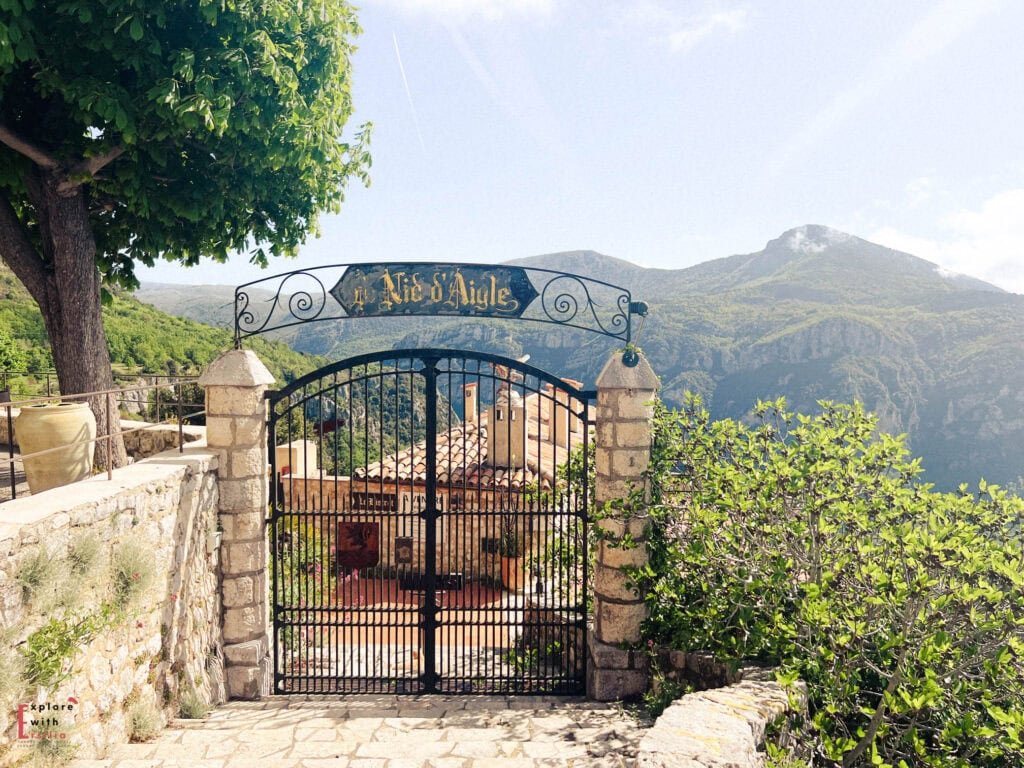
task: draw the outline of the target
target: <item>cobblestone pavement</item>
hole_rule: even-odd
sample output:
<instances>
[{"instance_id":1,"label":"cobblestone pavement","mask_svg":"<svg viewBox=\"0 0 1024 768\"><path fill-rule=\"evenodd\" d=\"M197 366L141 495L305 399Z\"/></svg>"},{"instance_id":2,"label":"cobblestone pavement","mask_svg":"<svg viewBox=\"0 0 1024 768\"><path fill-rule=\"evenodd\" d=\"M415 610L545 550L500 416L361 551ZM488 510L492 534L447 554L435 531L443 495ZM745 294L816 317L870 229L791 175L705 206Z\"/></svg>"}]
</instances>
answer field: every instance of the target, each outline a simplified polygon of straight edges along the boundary
<instances>
[{"instance_id":1,"label":"cobblestone pavement","mask_svg":"<svg viewBox=\"0 0 1024 768\"><path fill-rule=\"evenodd\" d=\"M375 768L626 768L633 765L637 745L644 731L640 723L619 706L558 697L437 697L356 696L320 698L293 696L258 702L232 702L217 709L204 720L177 720L155 742L114 747L106 760L73 760L73 768Z\"/></svg>"}]
</instances>

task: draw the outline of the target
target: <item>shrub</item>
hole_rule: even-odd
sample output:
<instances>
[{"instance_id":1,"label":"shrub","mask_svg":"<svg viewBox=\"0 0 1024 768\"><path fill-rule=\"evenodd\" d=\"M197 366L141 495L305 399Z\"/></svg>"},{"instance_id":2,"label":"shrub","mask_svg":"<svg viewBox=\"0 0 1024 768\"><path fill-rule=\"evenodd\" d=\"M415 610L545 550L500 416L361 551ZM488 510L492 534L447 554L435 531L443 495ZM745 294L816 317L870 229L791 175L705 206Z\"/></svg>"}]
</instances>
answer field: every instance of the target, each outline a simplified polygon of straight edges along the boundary
<instances>
[{"instance_id":1,"label":"shrub","mask_svg":"<svg viewBox=\"0 0 1024 768\"><path fill-rule=\"evenodd\" d=\"M41 545L21 560L16 573L16 579L22 588L23 600L37 610L50 610L58 601L64 569L63 564L56 561L47 547Z\"/></svg>"},{"instance_id":2,"label":"shrub","mask_svg":"<svg viewBox=\"0 0 1024 768\"><path fill-rule=\"evenodd\" d=\"M709 650L723 661L759 660L781 666L781 680L804 679L808 685L812 732L818 740L813 765L939 766L961 768L978 764L998 768L1024 765L1024 552L1019 534L1024 502L982 482L979 493L941 494L918 482L919 460L910 461L902 439L876 432L877 421L859 407L822 403L821 415L794 417L784 411L784 401L757 404L753 427L728 420L713 423L699 401L691 398L681 412L659 411L650 474L653 504L650 565L635 575L649 582L647 638L680 648Z\"/></svg>"},{"instance_id":3,"label":"shrub","mask_svg":"<svg viewBox=\"0 0 1024 768\"><path fill-rule=\"evenodd\" d=\"M130 742L146 742L155 739L161 731L164 725L161 713L152 698L134 693L126 703L125 709L128 728L128 737Z\"/></svg>"},{"instance_id":4,"label":"shrub","mask_svg":"<svg viewBox=\"0 0 1024 768\"><path fill-rule=\"evenodd\" d=\"M210 709L210 705L200 693L194 689L190 688L183 693L179 702L179 712L181 717L185 719L202 719L206 717Z\"/></svg>"},{"instance_id":5,"label":"shrub","mask_svg":"<svg viewBox=\"0 0 1024 768\"><path fill-rule=\"evenodd\" d=\"M69 740L55 739L43 739L33 741L29 765L35 768L58 768L67 764L72 761L78 749L78 744Z\"/></svg>"},{"instance_id":6,"label":"shrub","mask_svg":"<svg viewBox=\"0 0 1024 768\"><path fill-rule=\"evenodd\" d=\"M96 613L72 619L52 618L29 636L22 650L25 661L25 678L30 684L53 688L70 675L73 660L78 651L89 643L112 623L112 609L105 605Z\"/></svg>"},{"instance_id":7,"label":"shrub","mask_svg":"<svg viewBox=\"0 0 1024 768\"><path fill-rule=\"evenodd\" d=\"M140 541L128 539L115 546L111 559L113 603L120 609L125 609L135 604L151 585L154 577L154 566L151 552L146 549Z\"/></svg>"},{"instance_id":8,"label":"shrub","mask_svg":"<svg viewBox=\"0 0 1024 768\"><path fill-rule=\"evenodd\" d=\"M67 558L71 574L78 577L89 575L98 563L100 559L102 545L99 539L95 534L87 532L79 535L72 541Z\"/></svg>"}]
</instances>

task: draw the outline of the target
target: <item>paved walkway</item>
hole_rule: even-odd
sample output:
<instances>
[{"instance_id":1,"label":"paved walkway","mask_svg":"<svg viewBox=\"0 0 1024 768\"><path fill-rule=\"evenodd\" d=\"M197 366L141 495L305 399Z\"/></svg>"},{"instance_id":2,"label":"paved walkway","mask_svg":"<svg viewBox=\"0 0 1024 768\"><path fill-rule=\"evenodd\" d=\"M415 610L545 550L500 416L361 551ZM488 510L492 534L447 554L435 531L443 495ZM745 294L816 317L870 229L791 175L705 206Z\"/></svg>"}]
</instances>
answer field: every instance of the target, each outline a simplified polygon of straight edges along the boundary
<instances>
[{"instance_id":1,"label":"paved walkway","mask_svg":"<svg viewBox=\"0 0 1024 768\"><path fill-rule=\"evenodd\" d=\"M622 707L559 697L437 697L356 696L319 698L292 695L259 702L232 702L217 709L205 720L176 720L154 743L117 746L106 760L73 760L73 768L384 768L626 768L633 765L636 748L644 729Z\"/></svg>"}]
</instances>

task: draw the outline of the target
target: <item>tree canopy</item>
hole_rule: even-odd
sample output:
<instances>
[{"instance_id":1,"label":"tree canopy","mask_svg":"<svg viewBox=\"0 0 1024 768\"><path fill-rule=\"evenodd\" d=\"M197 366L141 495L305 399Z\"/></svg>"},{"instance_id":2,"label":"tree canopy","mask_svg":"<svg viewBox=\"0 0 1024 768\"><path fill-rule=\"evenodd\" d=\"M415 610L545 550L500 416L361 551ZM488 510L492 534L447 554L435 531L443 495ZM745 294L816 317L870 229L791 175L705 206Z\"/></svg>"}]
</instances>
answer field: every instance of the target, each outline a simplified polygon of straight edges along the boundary
<instances>
[{"instance_id":1,"label":"tree canopy","mask_svg":"<svg viewBox=\"0 0 1024 768\"><path fill-rule=\"evenodd\" d=\"M135 262L151 265L159 256L193 265L204 255L222 261L235 251L246 251L261 265L271 256L291 253L315 225L319 212L339 209L349 177L365 179L369 163L365 126L350 144L339 139L351 113L350 62L354 36L360 31L352 7L340 0L306 3L289 0L194 0L186 3L161 0L0 0L0 187L47 260L39 229L42 220L27 190L26 164L60 175L59 185L65 193L82 184L89 185L88 213L96 243L96 261L106 280L133 286Z\"/></svg>"}]
</instances>

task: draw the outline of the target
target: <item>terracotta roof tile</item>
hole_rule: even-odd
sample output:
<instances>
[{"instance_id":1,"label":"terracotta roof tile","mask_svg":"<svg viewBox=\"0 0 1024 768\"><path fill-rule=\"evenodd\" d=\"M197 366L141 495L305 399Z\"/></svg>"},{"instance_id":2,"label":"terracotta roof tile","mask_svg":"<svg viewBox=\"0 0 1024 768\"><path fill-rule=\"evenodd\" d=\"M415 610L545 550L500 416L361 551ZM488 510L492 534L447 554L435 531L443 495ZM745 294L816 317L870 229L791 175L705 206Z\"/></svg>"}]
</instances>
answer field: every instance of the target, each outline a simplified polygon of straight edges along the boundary
<instances>
[{"instance_id":1,"label":"terracotta roof tile","mask_svg":"<svg viewBox=\"0 0 1024 768\"><path fill-rule=\"evenodd\" d=\"M549 438L547 408L548 399L534 393L527 397L524 406L527 415L526 466L511 473L505 468L495 468L487 462L488 442L486 413L482 416L480 424L463 423L437 435L437 479L442 484L483 490L496 489L518 490L535 483L546 489L551 487L555 460L562 464L567 458L567 449L561 448L556 452ZM390 483L424 482L426 478L425 440L397 453L355 470L354 477L360 480Z\"/></svg>"}]
</instances>

